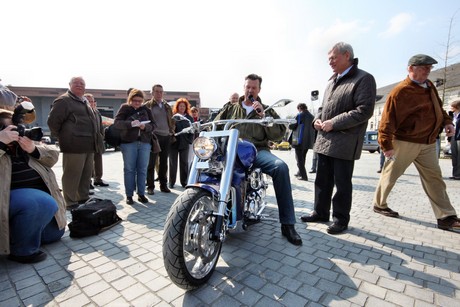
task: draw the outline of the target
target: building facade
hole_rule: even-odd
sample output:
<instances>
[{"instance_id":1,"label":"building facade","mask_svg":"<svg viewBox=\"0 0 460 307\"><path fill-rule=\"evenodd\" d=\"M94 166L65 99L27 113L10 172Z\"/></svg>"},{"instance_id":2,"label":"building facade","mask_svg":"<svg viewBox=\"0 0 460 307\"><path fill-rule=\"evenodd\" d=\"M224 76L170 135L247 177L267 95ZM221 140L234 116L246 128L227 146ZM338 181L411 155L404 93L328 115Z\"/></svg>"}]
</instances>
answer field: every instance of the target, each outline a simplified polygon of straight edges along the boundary
<instances>
[{"instance_id":1,"label":"building facade","mask_svg":"<svg viewBox=\"0 0 460 307\"><path fill-rule=\"evenodd\" d=\"M29 87L19 87L8 85L8 88L20 96L26 96L30 98L35 106L36 120L31 126L40 126L43 130L45 135L49 135L49 129L47 125L47 120L53 101L59 96L65 93L69 89L65 88L51 88ZM88 89L85 92L93 94L97 102L100 113L104 116L114 118L121 104L126 103L127 94L127 90ZM199 92L164 91L164 99L172 103L181 97L188 99L191 105L200 108L201 104ZM151 96L150 91L144 91L148 100Z\"/></svg>"}]
</instances>

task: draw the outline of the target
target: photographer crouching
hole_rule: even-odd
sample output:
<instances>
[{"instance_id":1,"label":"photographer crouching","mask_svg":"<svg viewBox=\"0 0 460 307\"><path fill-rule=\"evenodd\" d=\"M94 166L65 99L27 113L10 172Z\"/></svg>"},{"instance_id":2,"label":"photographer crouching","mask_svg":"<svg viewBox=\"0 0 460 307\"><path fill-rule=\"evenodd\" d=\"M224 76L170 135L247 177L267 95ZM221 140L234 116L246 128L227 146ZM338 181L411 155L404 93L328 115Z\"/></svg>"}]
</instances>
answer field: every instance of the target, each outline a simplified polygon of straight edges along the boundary
<instances>
[{"instance_id":1,"label":"photographer crouching","mask_svg":"<svg viewBox=\"0 0 460 307\"><path fill-rule=\"evenodd\" d=\"M18 98L16 94L0 84L0 168L2 172L0 184L0 254L8 254L8 259L22 263L34 263L46 259L46 254L39 249L41 245L57 241L64 235L66 223L65 203L56 180L55 174L50 168L58 161L59 152L49 145L36 145L35 141L42 136L41 128L25 129L24 124L29 124L35 120L35 113L31 101L26 97Z\"/></svg>"}]
</instances>

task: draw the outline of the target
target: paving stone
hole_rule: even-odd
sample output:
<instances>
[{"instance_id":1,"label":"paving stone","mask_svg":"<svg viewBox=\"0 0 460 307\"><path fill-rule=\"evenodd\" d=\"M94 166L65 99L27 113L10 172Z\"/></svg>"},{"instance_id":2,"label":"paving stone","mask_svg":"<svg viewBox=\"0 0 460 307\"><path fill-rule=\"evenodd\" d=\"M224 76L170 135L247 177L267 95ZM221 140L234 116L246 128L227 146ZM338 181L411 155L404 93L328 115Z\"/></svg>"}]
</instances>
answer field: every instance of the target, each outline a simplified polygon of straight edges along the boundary
<instances>
[{"instance_id":1,"label":"paving stone","mask_svg":"<svg viewBox=\"0 0 460 307\"><path fill-rule=\"evenodd\" d=\"M110 188L96 188L96 196L113 199L124 222L96 236L78 239L70 239L68 230L60 241L43 247L49 257L45 261L32 265L23 265L9 261L0 255L0 306L162 306L380 306L460 306L460 259L459 234L439 230L428 200L421 187L415 167L411 166L398 181L388 199L390 206L401 213L401 219L385 218L371 211L373 195L379 177L372 165L378 166L379 155L363 152L362 158L355 163L354 190L349 230L339 236L332 236L326 233L327 223L299 223L295 226L304 241L302 246L292 246L280 233L279 223L267 221L251 226L248 231L233 230L225 242L215 271L210 280L198 289L188 292L173 285L167 275L162 257L162 239L164 222L169 209L182 188L177 186L172 193L157 193L149 197L151 204L129 206L124 203L122 159L120 152L108 151L104 156L104 162L112 167L105 168L104 179L110 183ZM313 211L314 182L300 182L291 176L297 216ZM277 220L278 212L272 186L268 189L266 213ZM446 180L450 199L460 199L459 182ZM275 152L287 162L291 169L296 169L294 152ZM440 165L445 175L451 170L450 160L440 159ZM59 182L63 167L58 163L54 168ZM452 205L460 212L458 203ZM309 153L306 164L312 161ZM404 206L399 203L403 197L405 201Z\"/></svg>"}]
</instances>

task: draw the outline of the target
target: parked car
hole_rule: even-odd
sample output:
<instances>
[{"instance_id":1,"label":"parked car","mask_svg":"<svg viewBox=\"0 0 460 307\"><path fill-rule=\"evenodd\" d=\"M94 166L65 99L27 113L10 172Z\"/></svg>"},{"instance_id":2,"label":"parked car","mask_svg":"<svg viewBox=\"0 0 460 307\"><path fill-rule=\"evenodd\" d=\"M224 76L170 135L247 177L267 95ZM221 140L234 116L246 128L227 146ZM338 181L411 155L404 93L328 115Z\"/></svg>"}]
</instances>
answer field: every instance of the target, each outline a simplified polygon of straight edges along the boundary
<instances>
[{"instance_id":1,"label":"parked car","mask_svg":"<svg viewBox=\"0 0 460 307\"><path fill-rule=\"evenodd\" d=\"M284 141L276 145L276 148L279 150L289 150L291 149L291 145L286 141Z\"/></svg>"},{"instance_id":2,"label":"parked car","mask_svg":"<svg viewBox=\"0 0 460 307\"><path fill-rule=\"evenodd\" d=\"M362 150L366 150L370 152L370 153L379 152L380 152L380 147L378 141L378 132L376 131L366 131L364 138L364 141Z\"/></svg>"}]
</instances>

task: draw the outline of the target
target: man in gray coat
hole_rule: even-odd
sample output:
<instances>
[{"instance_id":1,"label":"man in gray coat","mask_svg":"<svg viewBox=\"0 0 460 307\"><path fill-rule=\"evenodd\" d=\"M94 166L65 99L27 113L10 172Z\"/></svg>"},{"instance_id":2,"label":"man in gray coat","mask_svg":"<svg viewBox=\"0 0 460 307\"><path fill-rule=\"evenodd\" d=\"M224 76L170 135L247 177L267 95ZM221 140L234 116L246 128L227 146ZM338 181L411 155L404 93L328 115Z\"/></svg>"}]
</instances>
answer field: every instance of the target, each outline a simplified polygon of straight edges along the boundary
<instances>
[{"instance_id":1,"label":"man in gray coat","mask_svg":"<svg viewBox=\"0 0 460 307\"><path fill-rule=\"evenodd\" d=\"M63 160L62 165L63 169L62 182L62 187L67 209L71 209L84 202L89 199L89 190L93 166L94 153L99 151L97 145L101 140L102 136L100 132L99 123L94 112L84 96L86 87L83 77L73 77L69 84L69 90L54 101L47 122L52 134L58 138L61 152L63 152Z\"/></svg>"},{"instance_id":2,"label":"man in gray coat","mask_svg":"<svg viewBox=\"0 0 460 307\"><path fill-rule=\"evenodd\" d=\"M354 161L360 158L363 142L368 120L373 114L376 95L376 83L372 75L358 68L358 59L355 59L352 47L348 43L338 42L328 53L330 65L334 73L327 86L322 105L312 124L318 133L314 149L318 154L317 176L315 182L315 193L314 210L311 215L305 215L300 218L305 222L329 222L331 204L332 200L332 208L333 224L326 229L329 234L338 234L348 229L352 199L352 178L354 167ZM336 188L336 194L332 197L334 184Z\"/></svg>"}]
</instances>

